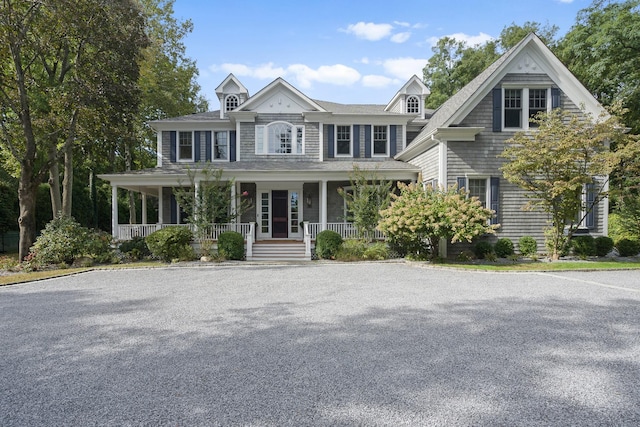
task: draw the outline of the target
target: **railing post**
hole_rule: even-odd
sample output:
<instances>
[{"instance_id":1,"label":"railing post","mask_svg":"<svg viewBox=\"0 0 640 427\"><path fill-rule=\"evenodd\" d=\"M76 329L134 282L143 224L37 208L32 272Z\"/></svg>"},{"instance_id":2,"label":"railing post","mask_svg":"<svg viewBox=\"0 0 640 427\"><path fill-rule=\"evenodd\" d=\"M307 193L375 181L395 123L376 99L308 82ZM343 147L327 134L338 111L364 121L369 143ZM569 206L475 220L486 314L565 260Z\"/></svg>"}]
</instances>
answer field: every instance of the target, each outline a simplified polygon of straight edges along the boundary
<instances>
[{"instance_id":1,"label":"railing post","mask_svg":"<svg viewBox=\"0 0 640 427\"><path fill-rule=\"evenodd\" d=\"M246 243L246 258L248 261L252 260L253 237L254 233L255 222L251 222L249 225L249 232L245 235Z\"/></svg>"},{"instance_id":2,"label":"railing post","mask_svg":"<svg viewBox=\"0 0 640 427\"><path fill-rule=\"evenodd\" d=\"M309 260L311 260L311 240L310 225L308 222L304 222L303 231L303 238L305 246L305 258Z\"/></svg>"}]
</instances>

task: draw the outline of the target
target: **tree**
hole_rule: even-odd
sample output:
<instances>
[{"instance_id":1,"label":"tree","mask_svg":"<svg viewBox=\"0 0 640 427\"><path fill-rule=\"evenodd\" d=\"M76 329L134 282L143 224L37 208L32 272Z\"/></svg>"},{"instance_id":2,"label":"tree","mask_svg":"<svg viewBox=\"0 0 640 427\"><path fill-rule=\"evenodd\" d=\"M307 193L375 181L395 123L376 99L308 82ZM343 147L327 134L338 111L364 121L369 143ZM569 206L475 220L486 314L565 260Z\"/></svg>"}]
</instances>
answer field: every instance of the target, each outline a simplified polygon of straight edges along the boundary
<instances>
[{"instance_id":1,"label":"tree","mask_svg":"<svg viewBox=\"0 0 640 427\"><path fill-rule=\"evenodd\" d=\"M378 228L394 241L417 248L421 247L421 242L427 242L431 258L438 257L440 238L452 243L463 241L470 241L475 237L488 233L493 233L499 225L490 225L489 221L495 212L483 207L481 202L475 197L468 198L465 190L454 186L447 188L433 188L429 185L425 187L420 183L407 184L399 183L400 195L393 194L391 205L380 213L381 219Z\"/></svg>"},{"instance_id":2,"label":"tree","mask_svg":"<svg viewBox=\"0 0 640 427\"><path fill-rule=\"evenodd\" d=\"M351 189L346 191L343 187L338 189L338 193L342 196L345 201L348 214L346 220L353 223L356 228L359 237L369 240L373 239L374 232L380 218L380 211L389 205L392 191L392 182L387 180L380 179L375 171L368 173L354 164L350 179Z\"/></svg>"},{"instance_id":3,"label":"tree","mask_svg":"<svg viewBox=\"0 0 640 427\"><path fill-rule=\"evenodd\" d=\"M502 54L522 40L528 34L535 31L545 43L551 47L555 45L555 37L558 27L548 25L543 26L536 22L527 21L521 26L514 23L508 27L504 27L498 39L490 40L485 43L469 47L465 42L449 37L440 38L436 45L432 47L433 55L423 69L423 81L431 92L426 102L426 108L437 108L499 58Z\"/></svg>"},{"instance_id":4,"label":"tree","mask_svg":"<svg viewBox=\"0 0 640 427\"><path fill-rule=\"evenodd\" d=\"M615 167L637 150L637 138L624 133L624 127L615 114L602 116L596 119L587 115L578 115L558 108L548 113L540 113L530 121L538 126L536 132L519 132L507 142L508 146L500 156L508 160L502 167L505 178L524 189L529 200L524 208L543 211L549 215L549 226L546 231L551 258L557 260L577 228L598 203L608 195L608 177ZM609 148L610 144L617 144L618 150L613 152ZM582 197L586 193L590 193L588 197Z\"/></svg>"},{"instance_id":5,"label":"tree","mask_svg":"<svg viewBox=\"0 0 640 427\"><path fill-rule=\"evenodd\" d=\"M24 259L35 238L36 193L39 184L50 175L53 190L52 195L54 208L70 212L71 207L73 151L79 130L84 122L106 121L126 128L137 105L138 54L146 42L143 17L133 0L45 0L36 2L23 0L3 0L0 12L0 112L2 119L2 132L0 142L3 154L9 153L12 164L6 165L19 175L18 195L20 210L19 224L20 228L19 258ZM60 157L64 158L65 177L63 181L66 205L58 202L59 193L55 190L58 178L56 166Z\"/></svg>"}]
</instances>

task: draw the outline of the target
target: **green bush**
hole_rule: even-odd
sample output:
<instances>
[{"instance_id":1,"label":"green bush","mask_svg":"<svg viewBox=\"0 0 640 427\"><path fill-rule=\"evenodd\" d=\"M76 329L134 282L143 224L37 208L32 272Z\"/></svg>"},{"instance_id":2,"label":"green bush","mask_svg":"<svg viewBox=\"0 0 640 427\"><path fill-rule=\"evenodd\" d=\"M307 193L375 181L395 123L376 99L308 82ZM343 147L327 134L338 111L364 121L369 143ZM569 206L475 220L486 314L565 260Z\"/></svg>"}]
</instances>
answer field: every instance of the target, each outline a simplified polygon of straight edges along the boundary
<instances>
[{"instance_id":1,"label":"green bush","mask_svg":"<svg viewBox=\"0 0 640 427\"><path fill-rule=\"evenodd\" d=\"M493 246L487 241L480 241L475 245L474 249L474 253L477 259L484 259L489 255L493 254Z\"/></svg>"},{"instance_id":2,"label":"green bush","mask_svg":"<svg viewBox=\"0 0 640 427\"><path fill-rule=\"evenodd\" d=\"M629 239L622 239L617 242L615 246L617 249L620 256L625 257L633 256L637 255L640 251L640 244L638 241Z\"/></svg>"},{"instance_id":3,"label":"green bush","mask_svg":"<svg viewBox=\"0 0 640 427\"><path fill-rule=\"evenodd\" d=\"M338 249L339 250L343 242L343 240L340 234L334 231L330 230L324 230L317 234L316 239L316 252L319 257L323 259L334 259L338 253Z\"/></svg>"},{"instance_id":4,"label":"green bush","mask_svg":"<svg viewBox=\"0 0 640 427\"><path fill-rule=\"evenodd\" d=\"M244 257L244 239L241 233L233 231L227 231L220 234L218 238L218 253L223 259L232 260L242 260Z\"/></svg>"},{"instance_id":5,"label":"green bush","mask_svg":"<svg viewBox=\"0 0 640 427\"><path fill-rule=\"evenodd\" d=\"M494 247L494 251L497 257L503 258L507 258L515 253L514 248L513 242L508 238L499 238Z\"/></svg>"},{"instance_id":6,"label":"green bush","mask_svg":"<svg viewBox=\"0 0 640 427\"><path fill-rule=\"evenodd\" d=\"M387 241L390 251L397 253L399 257L410 257L414 259L428 259L431 255L430 245L426 240L416 237L411 238L403 236L398 236L390 235Z\"/></svg>"},{"instance_id":7,"label":"green bush","mask_svg":"<svg viewBox=\"0 0 640 427\"><path fill-rule=\"evenodd\" d=\"M32 258L35 263L43 265L50 264L72 264L75 259L85 254L86 250L86 243L89 230L83 227L71 217L61 216L57 216L47 224L31 249L34 254Z\"/></svg>"},{"instance_id":8,"label":"green bush","mask_svg":"<svg viewBox=\"0 0 640 427\"><path fill-rule=\"evenodd\" d=\"M193 233L187 227L181 226L169 226L156 231L149 235L145 240L149 249L154 256L159 258L164 261L168 262L174 259L191 259L193 256L193 251L190 244L193 238Z\"/></svg>"},{"instance_id":9,"label":"green bush","mask_svg":"<svg viewBox=\"0 0 640 427\"><path fill-rule=\"evenodd\" d=\"M110 263L113 259L112 237L110 233L105 232L101 230L89 230L86 236L87 238L85 245L85 255L89 256L99 263Z\"/></svg>"},{"instance_id":10,"label":"green bush","mask_svg":"<svg viewBox=\"0 0 640 427\"><path fill-rule=\"evenodd\" d=\"M614 246L614 242L613 239L607 236L600 236L595 238L596 256L603 257L610 253Z\"/></svg>"},{"instance_id":11,"label":"green bush","mask_svg":"<svg viewBox=\"0 0 640 427\"><path fill-rule=\"evenodd\" d=\"M529 257L537 254L537 242L533 237L529 236L522 236L518 242L519 246L519 250L522 255Z\"/></svg>"},{"instance_id":12,"label":"green bush","mask_svg":"<svg viewBox=\"0 0 640 427\"><path fill-rule=\"evenodd\" d=\"M571 240L571 246L573 250L574 254L582 258L596 255L596 249L595 240L592 236L588 235L584 235L580 236L574 236Z\"/></svg>"},{"instance_id":13,"label":"green bush","mask_svg":"<svg viewBox=\"0 0 640 427\"><path fill-rule=\"evenodd\" d=\"M131 240L122 242L119 246L119 250L124 254L133 259L140 259L151 255L151 252L148 247L144 237L138 236L134 236Z\"/></svg>"},{"instance_id":14,"label":"green bush","mask_svg":"<svg viewBox=\"0 0 640 427\"><path fill-rule=\"evenodd\" d=\"M337 252L335 258L342 261L356 261L364 259L364 254L367 247L367 243L365 241L357 239L348 239L344 240Z\"/></svg>"},{"instance_id":15,"label":"green bush","mask_svg":"<svg viewBox=\"0 0 640 427\"><path fill-rule=\"evenodd\" d=\"M375 242L366 248L363 255L364 259L371 260L384 260L389 258L389 247L385 243L381 242Z\"/></svg>"}]
</instances>

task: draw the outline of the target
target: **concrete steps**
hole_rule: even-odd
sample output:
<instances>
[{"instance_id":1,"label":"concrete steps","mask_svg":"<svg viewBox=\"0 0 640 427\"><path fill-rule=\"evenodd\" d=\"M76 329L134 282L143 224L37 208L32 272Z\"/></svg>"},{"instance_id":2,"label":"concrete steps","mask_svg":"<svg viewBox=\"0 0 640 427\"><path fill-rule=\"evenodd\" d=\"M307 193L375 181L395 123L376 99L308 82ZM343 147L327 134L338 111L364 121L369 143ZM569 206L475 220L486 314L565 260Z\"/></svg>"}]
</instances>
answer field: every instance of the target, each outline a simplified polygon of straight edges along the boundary
<instances>
[{"instance_id":1,"label":"concrete steps","mask_svg":"<svg viewBox=\"0 0 640 427\"><path fill-rule=\"evenodd\" d=\"M311 260L305 257L305 245L303 242L293 241L277 241L275 242L256 242L253 246L253 256L247 259L249 261L300 261Z\"/></svg>"}]
</instances>

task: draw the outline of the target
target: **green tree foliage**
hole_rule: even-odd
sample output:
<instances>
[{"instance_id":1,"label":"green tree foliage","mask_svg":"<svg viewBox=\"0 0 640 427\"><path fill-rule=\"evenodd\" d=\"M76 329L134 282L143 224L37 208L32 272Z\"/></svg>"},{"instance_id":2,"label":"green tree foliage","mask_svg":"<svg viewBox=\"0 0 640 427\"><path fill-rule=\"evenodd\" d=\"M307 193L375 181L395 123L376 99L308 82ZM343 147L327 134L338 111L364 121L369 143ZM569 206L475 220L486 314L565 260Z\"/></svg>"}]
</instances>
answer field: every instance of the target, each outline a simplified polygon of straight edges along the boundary
<instances>
[{"instance_id":1,"label":"green tree foliage","mask_svg":"<svg viewBox=\"0 0 640 427\"><path fill-rule=\"evenodd\" d=\"M554 46L555 35L558 29L556 26L542 25L536 22L527 21L521 26L514 23L510 26L503 29L498 39L473 46L468 46L465 42L449 37L442 37L432 48L433 54L423 70L423 81L431 92L426 102L426 108L437 108L448 99L482 72L505 52L523 39L528 33L535 32L548 46Z\"/></svg>"},{"instance_id":2,"label":"green tree foliage","mask_svg":"<svg viewBox=\"0 0 640 427\"><path fill-rule=\"evenodd\" d=\"M137 4L130 0L116 0L108 2L97 0L46 0L35 2L23 0L3 0L0 15L0 113L2 120L0 143L3 162L19 176L20 236L19 257L24 258L35 237L36 194L38 186L49 176L52 190L52 206L55 211L63 210L70 216L73 179L73 154L78 138L85 126L89 129L95 122L115 124L122 130L131 122L131 113L137 106L138 59L141 48L145 46L144 21ZM60 202L58 162L62 159L64 167L64 201Z\"/></svg>"},{"instance_id":3,"label":"green tree foliage","mask_svg":"<svg viewBox=\"0 0 640 427\"><path fill-rule=\"evenodd\" d=\"M380 218L380 210L384 209L388 206L390 202L392 182L387 180L380 179L375 171L364 171L354 164L352 173L350 175L350 180L351 190L346 190L340 187L337 192L344 198L347 208L348 214L346 220L353 223L358 233L359 237L371 241L374 235L375 230Z\"/></svg>"},{"instance_id":4,"label":"green tree foliage","mask_svg":"<svg viewBox=\"0 0 640 427\"><path fill-rule=\"evenodd\" d=\"M152 254L165 262L169 262L175 259L188 260L193 259L193 250L190 245L193 238L193 233L187 227L181 226L172 226L163 228L152 233L145 239L148 247Z\"/></svg>"},{"instance_id":5,"label":"green tree foliage","mask_svg":"<svg viewBox=\"0 0 640 427\"><path fill-rule=\"evenodd\" d=\"M443 239L452 243L463 241L470 242L474 237L487 233L493 233L498 226L489 224L489 219L494 215L492 210L484 208L476 197L468 198L464 189L459 190L455 187L435 189L428 185L425 189L421 183L404 184L399 182L400 195L393 194L391 205L381 212L381 219L378 228L396 241L411 243L417 240L428 242L432 257L438 256L439 240Z\"/></svg>"},{"instance_id":6,"label":"green tree foliage","mask_svg":"<svg viewBox=\"0 0 640 427\"><path fill-rule=\"evenodd\" d=\"M316 244L315 249L318 256L323 259L334 259L337 255L343 243L343 240L340 234L332 230L323 230L317 234L316 239Z\"/></svg>"},{"instance_id":7,"label":"green tree foliage","mask_svg":"<svg viewBox=\"0 0 640 427\"><path fill-rule=\"evenodd\" d=\"M624 127L615 115L594 118L577 115L557 108L548 114L540 114L531 121L539 126L534 133L519 132L507 142L508 146L500 156L508 160L501 168L506 179L526 190L529 200L524 209L536 209L549 214L548 243L552 259L558 259L580 223L585 220L586 215L607 195L607 177L629 154L637 151L638 139L624 133ZM585 203L582 196L588 185L593 195L592 202ZM619 147L617 152L609 150L609 143L614 143Z\"/></svg>"},{"instance_id":8,"label":"green tree foliage","mask_svg":"<svg viewBox=\"0 0 640 427\"><path fill-rule=\"evenodd\" d=\"M218 253L222 259L233 260L242 260L244 257L244 237L241 233L233 231L227 231L222 233L221 233L218 239Z\"/></svg>"}]
</instances>

